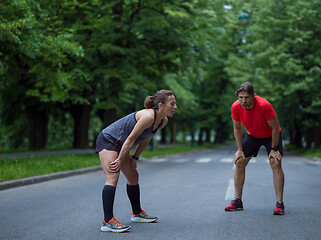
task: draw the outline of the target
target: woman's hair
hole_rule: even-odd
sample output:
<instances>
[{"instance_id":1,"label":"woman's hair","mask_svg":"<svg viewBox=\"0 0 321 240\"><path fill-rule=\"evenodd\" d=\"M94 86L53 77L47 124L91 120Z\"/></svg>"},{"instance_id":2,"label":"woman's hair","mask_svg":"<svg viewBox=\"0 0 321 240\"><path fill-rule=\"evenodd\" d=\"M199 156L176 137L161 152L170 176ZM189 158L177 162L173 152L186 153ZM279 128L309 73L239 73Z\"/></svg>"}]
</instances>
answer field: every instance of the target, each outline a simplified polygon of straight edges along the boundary
<instances>
[{"instance_id":1,"label":"woman's hair","mask_svg":"<svg viewBox=\"0 0 321 240\"><path fill-rule=\"evenodd\" d=\"M235 93L237 97L239 93L240 92L244 91L254 96L255 94L254 88L252 84L249 82L244 82L246 83L242 83L238 88L236 92Z\"/></svg>"},{"instance_id":2,"label":"woman's hair","mask_svg":"<svg viewBox=\"0 0 321 240\"><path fill-rule=\"evenodd\" d=\"M174 95L172 91L168 90L158 90L154 96L148 96L145 100L144 105L146 109L152 109L150 108L158 109L158 105L159 103L163 103L164 104L168 98L170 96Z\"/></svg>"}]
</instances>

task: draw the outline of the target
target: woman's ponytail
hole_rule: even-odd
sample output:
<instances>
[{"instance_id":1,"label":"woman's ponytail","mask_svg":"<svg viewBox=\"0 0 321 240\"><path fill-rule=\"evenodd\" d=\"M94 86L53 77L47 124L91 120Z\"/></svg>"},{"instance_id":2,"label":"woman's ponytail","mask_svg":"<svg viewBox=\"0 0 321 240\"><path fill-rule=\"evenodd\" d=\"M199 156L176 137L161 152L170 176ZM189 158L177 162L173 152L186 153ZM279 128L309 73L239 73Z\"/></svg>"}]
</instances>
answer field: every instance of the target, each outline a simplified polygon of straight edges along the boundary
<instances>
[{"instance_id":1,"label":"woman's ponytail","mask_svg":"<svg viewBox=\"0 0 321 240\"><path fill-rule=\"evenodd\" d=\"M160 90L153 96L148 96L145 100L144 105L146 109L152 109L150 108L158 109L158 104L161 103L165 103L168 97L173 95L173 92L169 90Z\"/></svg>"}]
</instances>

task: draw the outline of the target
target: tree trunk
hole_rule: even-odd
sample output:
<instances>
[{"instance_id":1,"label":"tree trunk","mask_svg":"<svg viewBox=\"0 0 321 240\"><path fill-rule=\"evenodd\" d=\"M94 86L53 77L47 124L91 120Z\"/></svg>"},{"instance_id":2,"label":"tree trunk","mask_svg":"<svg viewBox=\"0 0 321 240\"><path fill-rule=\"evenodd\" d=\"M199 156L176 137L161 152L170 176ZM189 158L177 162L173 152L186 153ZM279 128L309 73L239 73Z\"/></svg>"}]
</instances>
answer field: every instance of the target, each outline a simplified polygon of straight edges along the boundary
<instances>
[{"instance_id":1,"label":"tree trunk","mask_svg":"<svg viewBox=\"0 0 321 240\"><path fill-rule=\"evenodd\" d=\"M310 127L307 128L306 144L306 149L310 149L312 147L313 137L313 129Z\"/></svg>"},{"instance_id":2,"label":"tree trunk","mask_svg":"<svg viewBox=\"0 0 321 240\"><path fill-rule=\"evenodd\" d=\"M205 139L206 143L211 143L211 129L207 127L206 129L205 127L206 135L206 141Z\"/></svg>"},{"instance_id":3,"label":"tree trunk","mask_svg":"<svg viewBox=\"0 0 321 240\"><path fill-rule=\"evenodd\" d=\"M167 133L166 132L166 127L162 129L161 130L161 138L160 143L162 144L166 144L167 141L166 140Z\"/></svg>"},{"instance_id":4,"label":"tree trunk","mask_svg":"<svg viewBox=\"0 0 321 240\"><path fill-rule=\"evenodd\" d=\"M172 126L172 144L176 145L177 141L176 143L177 138L176 140L177 134L177 125L175 120L174 119Z\"/></svg>"},{"instance_id":5,"label":"tree trunk","mask_svg":"<svg viewBox=\"0 0 321 240\"><path fill-rule=\"evenodd\" d=\"M98 116L101 120L103 124L102 129L103 129L108 126L112 123L116 121L117 119L116 109L109 109L107 110L103 109L99 109L97 113Z\"/></svg>"},{"instance_id":6,"label":"tree trunk","mask_svg":"<svg viewBox=\"0 0 321 240\"><path fill-rule=\"evenodd\" d=\"M198 141L198 145L203 145L203 133L205 129L206 128L200 128Z\"/></svg>"},{"instance_id":7,"label":"tree trunk","mask_svg":"<svg viewBox=\"0 0 321 240\"><path fill-rule=\"evenodd\" d=\"M30 102L29 101L26 105L26 113L28 125L28 129L29 149L31 150L42 149L46 147L48 134L48 120L49 122L48 110L47 105L39 102L30 104Z\"/></svg>"},{"instance_id":8,"label":"tree trunk","mask_svg":"<svg viewBox=\"0 0 321 240\"><path fill-rule=\"evenodd\" d=\"M216 129L216 134L214 144L222 143L228 140L229 136L229 133L225 131L226 127L226 123L222 121L221 117L218 117L218 122L217 120L218 125Z\"/></svg>"},{"instance_id":9,"label":"tree trunk","mask_svg":"<svg viewBox=\"0 0 321 240\"><path fill-rule=\"evenodd\" d=\"M296 121L295 124L294 128L289 131L290 132L289 136L290 134L290 144L295 146L299 148L302 148L302 136L299 126L298 128Z\"/></svg>"},{"instance_id":10,"label":"tree trunk","mask_svg":"<svg viewBox=\"0 0 321 240\"><path fill-rule=\"evenodd\" d=\"M88 136L89 124L91 107L88 105L86 105L75 104L71 106L70 112L72 117L74 121L74 135L73 148L80 148L85 149L89 147L89 141Z\"/></svg>"},{"instance_id":11,"label":"tree trunk","mask_svg":"<svg viewBox=\"0 0 321 240\"><path fill-rule=\"evenodd\" d=\"M312 148L312 146L317 149L318 148L320 148L320 128L317 126L312 126L314 127L309 127L307 130L307 143L306 148L308 149Z\"/></svg>"},{"instance_id":12,"label":"tree trunk","mask_svg":"<svg viewBox=\"0 0 321 240\"><path fill-rule=\"evenodd\" d=\"M319 126L315 126L314 129L314 141L315 145L313 146L317 149L320 148L320 130Z\"/></svg>"}]
</instances>

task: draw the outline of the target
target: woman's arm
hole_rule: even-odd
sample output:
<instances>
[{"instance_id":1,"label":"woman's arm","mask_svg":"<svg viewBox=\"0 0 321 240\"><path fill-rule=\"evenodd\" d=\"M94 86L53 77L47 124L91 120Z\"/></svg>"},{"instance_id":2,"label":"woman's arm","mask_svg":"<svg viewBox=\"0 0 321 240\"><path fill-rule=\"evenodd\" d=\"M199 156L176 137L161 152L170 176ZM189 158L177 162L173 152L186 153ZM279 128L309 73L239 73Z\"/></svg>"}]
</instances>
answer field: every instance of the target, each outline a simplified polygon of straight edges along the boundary
<instances>
[{"instance_id":1,"label":"woman's arm","mask_svg":"<svg viewBox=\"0 0 321 240\"><path fill-rule=\"evenodd\" d=\"M136 140L142 133L145 129L151 126L154 120L154 116L148 112L147 111L138 119L136 124L132 131L125 141L122 147L117 159L110 163L109 167L112 172L116 172L120 170L120 165L123 160L134 145L134 144Z\"/></svg>"},{"instance_id":2,"label":"woman's arm","mask_svg":"<svg viewBox=\"0 0 321 240\"><path fill-rule=\"evenodd\" d=\"M139 144L136 149L134 153L135 156L138 157L141 155L141 154L146 148L149 144L152 138L152 137L149 138Z\"/></svg>"}]
</instances>

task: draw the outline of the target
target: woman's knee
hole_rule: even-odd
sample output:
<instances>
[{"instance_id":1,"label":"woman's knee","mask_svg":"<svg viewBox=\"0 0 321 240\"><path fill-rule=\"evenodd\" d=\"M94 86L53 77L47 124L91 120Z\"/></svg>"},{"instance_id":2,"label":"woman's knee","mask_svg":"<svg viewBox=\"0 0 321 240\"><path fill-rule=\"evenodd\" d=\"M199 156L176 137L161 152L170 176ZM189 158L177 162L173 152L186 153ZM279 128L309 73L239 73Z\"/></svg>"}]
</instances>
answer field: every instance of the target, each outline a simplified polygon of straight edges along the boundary
<instances>
[{"instance_id":1,"label":"woman's knee","mask_svg":"<svg viewBox=\"0 0 321 240\"><path fill-rule=\"evenodd\" d=\"M116 187L117 185L120 174L120 172L112 173L113 172L107 173L105 171L106 176L106 180L105 184L107 185L111 185Z\"/></svg>"},{"instance_id":2,"label":"woman's knee","mask_svg":"<svg viewBox=\"0 0 321 240\"><path fill-rule=\"evenodd\" d=\"M126 174L127 182L130 185L134 185L138 184L139 180L139 174L137 170L136 169L132 171L131 172Z\"/></svg>"}]
</instances>

